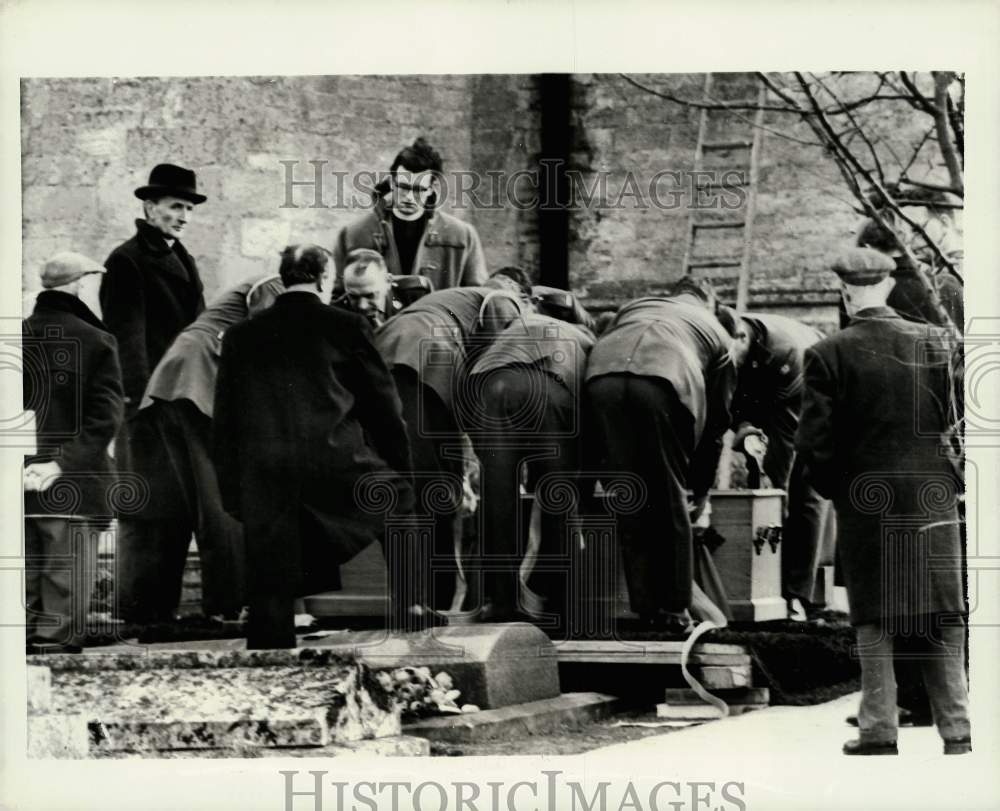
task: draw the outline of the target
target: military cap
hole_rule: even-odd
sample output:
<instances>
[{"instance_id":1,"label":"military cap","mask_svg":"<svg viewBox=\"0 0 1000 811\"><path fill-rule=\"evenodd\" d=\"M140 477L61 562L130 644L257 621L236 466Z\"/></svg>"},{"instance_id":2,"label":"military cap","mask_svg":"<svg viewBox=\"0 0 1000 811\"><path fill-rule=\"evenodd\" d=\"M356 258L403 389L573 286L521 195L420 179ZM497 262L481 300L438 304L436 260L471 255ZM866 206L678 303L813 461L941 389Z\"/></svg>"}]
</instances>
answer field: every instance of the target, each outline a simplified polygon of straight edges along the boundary
<instances>
[{"instance_id":1,"label":"military cap","mask_svg":"<svg viewBox=\"0 0 1000 811\"><path fill-rule=\"evenodd\" d=\"M850 248L839 254L831 264L831 268L842 280L846 284L858 286L872 285L877 283L888 276L896 267L894 260L890 257L878 251L868 248Z\"/></svg>"}]
</instances>

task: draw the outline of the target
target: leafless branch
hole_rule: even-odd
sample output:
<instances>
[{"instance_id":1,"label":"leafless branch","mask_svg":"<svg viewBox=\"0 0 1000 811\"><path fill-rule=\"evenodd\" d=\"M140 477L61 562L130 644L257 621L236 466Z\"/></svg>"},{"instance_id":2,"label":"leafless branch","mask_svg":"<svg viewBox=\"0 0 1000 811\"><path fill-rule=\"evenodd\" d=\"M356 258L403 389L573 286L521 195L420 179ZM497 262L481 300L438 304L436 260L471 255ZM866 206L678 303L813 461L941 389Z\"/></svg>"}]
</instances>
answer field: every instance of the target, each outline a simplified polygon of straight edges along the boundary
<instances>
[{"instance_id":1,"label":"leafless branch","mask_svg":"<svg viewBox=\"0 0 1000 811\"><path fill-rule=\"evenodd\" d=\"M899 74L901 80L906 88L911 93L910 100L916 109L920 109L932 116L936 114L933 103L923 95L909 76L906 71L900 71Z\"/></svg>"},{"instance_id":2,"label":"leafless branch","mask_svg":"<svg viewBox=\"0 0 1000 811\"><path fill-rule=\"evenodd\" d=\"M954 78L954 74L950 72L934 72L935 92L934 118L938 139L938 143L947 168L952 185L960 195L964 195L964 180L962 171L951 135L947 111L948 101L950 97L949 88Z\"/></svg>"}]
</instances>

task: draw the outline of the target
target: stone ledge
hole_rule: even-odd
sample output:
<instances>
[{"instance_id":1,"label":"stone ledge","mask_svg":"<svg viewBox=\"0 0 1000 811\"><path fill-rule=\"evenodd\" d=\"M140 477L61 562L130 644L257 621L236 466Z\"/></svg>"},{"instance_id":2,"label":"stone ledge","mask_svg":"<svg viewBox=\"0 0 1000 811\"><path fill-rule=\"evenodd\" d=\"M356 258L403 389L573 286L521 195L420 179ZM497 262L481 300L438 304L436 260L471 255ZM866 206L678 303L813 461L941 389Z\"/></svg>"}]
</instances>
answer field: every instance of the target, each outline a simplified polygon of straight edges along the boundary
<instances>
[{"instance_id":1,"label":"stone ledge","mask_svg":"<svg viewBox=\"0 0 1000 811\"><path fill-rule=\"evenodd\" d=\"M125 720L105 720L88 723L91 744L99 751L128 751L135 752L195 749L219 749L245 747L322 747L331 744L331 733L324 710L295 718L281 718L269 717L249 718L239 717L198 720L176 720L148 722Z\"/></svg>"},{"instance_id":2,"label":"stone ledge","mask_svg":"<svg viewBox=\"0 0 1000 811\"><path fill-rule=\"evenodd\" d=\"M466 743L518 736L544 734L568 727L576 727L609 716L619 701L616 697L598 693L571 693L556 697L467 714L427 719L404 726L404 732L432 740L456 743Z\"/></svg>"}]
</instances>

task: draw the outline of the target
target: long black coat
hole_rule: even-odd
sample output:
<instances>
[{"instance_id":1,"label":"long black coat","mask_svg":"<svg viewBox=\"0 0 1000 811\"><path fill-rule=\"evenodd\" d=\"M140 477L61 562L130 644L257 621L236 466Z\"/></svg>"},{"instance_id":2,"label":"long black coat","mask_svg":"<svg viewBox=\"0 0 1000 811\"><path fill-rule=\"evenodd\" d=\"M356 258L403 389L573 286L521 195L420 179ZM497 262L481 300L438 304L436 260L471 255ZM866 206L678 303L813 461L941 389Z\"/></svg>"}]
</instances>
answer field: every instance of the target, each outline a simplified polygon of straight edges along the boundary
<instances>
[{"instance_id":1,"label":"long black coat","mask_svg":"<svg viewBox=\"0 0 1000 811\"><path fill-rule=\"evenodd\" d=\"M194 260L178 240L169 247L159 232L142 220L136 220L137 234L113 250L104 264L107 270L102 282L100 296L103 320L118 342L128 414L137 410L152 371L178 333L204 309L203 286Z\"/></svg>"},{"instance_id":2,"label":"long black coat","mask_svg":"<svg viewBox=\"0 0 1000 811\"><path fill-rule=\"evenodd\" d=\"M953 464L945 454L942 436L948 425L946 406L955 385L948 372L953 353L943 329L904 320L888 307L864 309L846 328L806 350L803 408L796 442L817 491L834 501L838 519L838 547L845 575L852 623L859 624L937 612L962 612L961 551L956 498L963 488Z\"/></svg>"},{"instance_id":3,"label":"long black coat","mask_svg":"<svg viewBox=\"0 0 1000 811\"><path fill-rule=\"evenodd\" d=\"M26 457L26 463L57 461L63 474L46 492L25 492L25 515L71 515L99 517L113 514L109 500L116 480L107 450L123 419L123 403L121 377L115 339L87 306L74 296L60 291L44 291L38 295L33 312L22 324L24 374L23 379L24 407L36 413L36 454Z\"/></svg>"},{"instance_id":4,"label":"long black coat","mask_svg":"<svg viewBox=\"0 0 1000 811\"><path fill-rule=\"evenodd\" d=\"M229 329L224 336L216 389L212 443L224 507L246 526L249 557L256 581L303 593L336 585L336 564L346 561L380 535L387 508L366 502L354 487L365 474L381 476L394 491L397 515L412 510L411 459L401 406L392 378L372 342L372 332L365 318L325 305L311 292L284 293L270 309Z\"/></svg>"}]
</instances>

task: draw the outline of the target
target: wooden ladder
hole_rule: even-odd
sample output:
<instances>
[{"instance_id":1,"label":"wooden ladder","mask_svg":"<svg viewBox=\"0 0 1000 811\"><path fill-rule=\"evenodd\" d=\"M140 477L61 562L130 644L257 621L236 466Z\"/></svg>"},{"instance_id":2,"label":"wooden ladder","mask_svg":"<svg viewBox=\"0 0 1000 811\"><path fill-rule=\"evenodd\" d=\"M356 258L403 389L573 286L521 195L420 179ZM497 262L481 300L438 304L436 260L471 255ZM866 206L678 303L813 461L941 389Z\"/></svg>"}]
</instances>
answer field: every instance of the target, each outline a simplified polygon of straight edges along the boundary
<instances>
[{"instance_id":1,"label":"wooden ladder","mask_svg":"<svg viewBox=\"0 0 1000 811\"><path fill-rule=\"evenodd\" d=\"M700 115L695 155L693 194L684 260L684 274L710 280L718 288L721 298L732 300L732 288L735 280L735 303L738 311L743 312L748 305L751 246L758 180L758 165L766 89L751 73L707 73L705 77L703 98L756 105L756 109L731 111L702 108ZM753 96L748 96L746 90L752 79L754 87ZM724 200L728 208L720 207Z\"/></svg>"}]
</instances>

